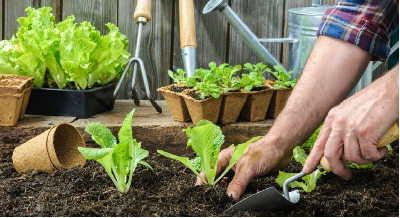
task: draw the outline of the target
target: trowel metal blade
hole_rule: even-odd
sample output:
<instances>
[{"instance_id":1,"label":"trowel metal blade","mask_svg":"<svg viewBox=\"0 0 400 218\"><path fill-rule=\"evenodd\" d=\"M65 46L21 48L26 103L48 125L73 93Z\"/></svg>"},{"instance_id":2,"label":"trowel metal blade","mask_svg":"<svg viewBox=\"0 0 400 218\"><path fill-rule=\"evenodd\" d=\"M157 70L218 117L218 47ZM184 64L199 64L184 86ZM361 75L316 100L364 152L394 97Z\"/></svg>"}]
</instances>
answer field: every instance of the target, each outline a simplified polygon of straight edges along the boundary
<instances>
[{"instance_id":1,"label":"trowel metal blade","mask_svg":"<svg viewBox=\"0 0 400 218\"><path fill-rule=\"evenodd\" d=\"M244 199L232 206L224 212L237 211L265 211L269 210L271 211L281 209L287 207L295 205L286 199L275 187L270 187L266 189L250 196Z\"/></svg>"}]
</instances>

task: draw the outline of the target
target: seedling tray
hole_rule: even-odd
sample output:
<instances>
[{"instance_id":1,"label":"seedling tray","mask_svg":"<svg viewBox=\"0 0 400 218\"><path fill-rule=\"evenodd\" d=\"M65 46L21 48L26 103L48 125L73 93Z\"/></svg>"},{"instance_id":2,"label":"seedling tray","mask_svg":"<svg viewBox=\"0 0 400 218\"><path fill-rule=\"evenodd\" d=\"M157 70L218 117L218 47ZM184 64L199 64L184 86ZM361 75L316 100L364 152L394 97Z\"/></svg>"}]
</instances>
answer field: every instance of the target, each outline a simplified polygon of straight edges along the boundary
<instances>
[{"instance_id":1,"label":"seedling tray","mask_svg":"<svg viewBox=\"0 0 400 218\"><path fill-rule=\"evenodd\" d=\"M110 84L109 85L102 87L89 90L73 90L61 89L39 88L33 88L32 91L26 112L27 114L59 116L71 116L81 118L85 118L107 111L114 109L114 98L113 100L114 85Z\"/></svg>"}]
</instances>

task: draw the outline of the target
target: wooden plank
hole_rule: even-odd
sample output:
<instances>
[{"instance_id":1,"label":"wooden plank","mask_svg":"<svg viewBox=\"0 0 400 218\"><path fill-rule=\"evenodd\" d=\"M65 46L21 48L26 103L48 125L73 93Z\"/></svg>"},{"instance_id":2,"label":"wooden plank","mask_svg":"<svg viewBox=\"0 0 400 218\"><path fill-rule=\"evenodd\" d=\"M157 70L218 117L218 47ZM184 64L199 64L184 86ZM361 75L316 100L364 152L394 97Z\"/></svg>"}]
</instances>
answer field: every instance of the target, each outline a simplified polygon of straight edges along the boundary
<instances>
[{"instance_id":1,"label":"wooden plank","mask_svg":"<svg viewBox=\"0 0 400 218\"><path fill-rule=\"evenodd\" d=\"M182 129L193 126L192 122L178 122L173 120L165 101L156 101L163 108L163 113L157 113L148 100L141 101L141 106L137 108L131 100L117 100L112 111L105 112L86 119L75 119L71 117L40 116L36 115L26 115L24 119L18 122L17 126L11 127L0 127L0 157L2 153L11 153L15 147L27 141L45 131L54 125L65 122L75 126L82 135L87 144L94 145L90 135L84 131L85 127L91 123L102 123L110 129L116 137L126 115L134 108L136 108L132 122L133 137L142 143L142 147L152 152L156 152L158 148L176 154L188 153L191 149L186 149L187 138ZM224 146L235 145L246 141L255 136L263 135L269 131L274 121L272 118L257 122L250 122L244 121L233 124L221 126L226 142Z\"/></svg>"},{"instance_id":2,"label":"wooden plank","mask_svg":"<svg viewBox=\"0 0 400 218\"><path fill-rule=\"evenodd\" d=\"M3 0L0 0L0 14L1 12L0 17L0 40L4 39L3 38L3 12L4 14L3 9Z\"/></svg>"},{"instance_id":3,"label":"wooden plank","mask_svg":"<svg viewBox=\"0 0 400 218\"><path fill-rule=\"evenodd\" d=\"M281 38L283 31L283 15L284 1L280 0L273 0L263 1L265 0L248 1L232 0L232 8L249 28L260 38ZM254 64L261 61L247 45L232 27L230 27L229 48L229 63L234 64L242 64L249 62ZM279 43L265 43L267 49L280 61L281 49L282 45Z\"/></svg>"},{"instance_id":4,"label":"wooden plank","mask_svg":"<svg viewBox=\"0 0 400 218\"><path fill-rule=\"evenodd\" d=\"M26 16L25 8L32 6L32 7L35 6L35 2L32 0L17 0L19 1L11 0L4 0L4 20L3 39L10 39L12 35L16 33L20 24L17 22L17 18L24 16Z\"/></svg>"},{"instance_id":5,"label":"wooden plank","mask_svg":"<svg viewBox=\"0 0 400 218\"><path fill-rule=\"evenodd\" d=\"M171 53L171 42L172 16L173 6L172 1L152 1L152 20L143 27L139 58L142 58L146 70L152 97L154 99L162 99L162 95L155 90L159 87L170 84L170 80L167 73L170 67ZM127 0L119 0L118 19L118 24L122 33L126 34L130 41L129 50L133 57L135 51L138 27L133 17L137 1ZM129 78L126 78L120 91L118 97L120 99L129 99L131 95L131 85L132 75L129 75ZM135 91L140 99L147 99L140 71L138 69L138 74Z\"/></svg>"},{"instance_id":6,"label":"wooden plank","mask_svg":"<svg viewBox=\"0 0 400 218\"><path fill-rule=\"evenodd\" d=\"M90 22L93 26L103 34L108 33L108 29L104 24L111 22L117 24L117 10L118 0L103 0L99 1L89 0L63 0L62 5L62 19L64 19L70 15L75 15L75 22L79 22L86 21Z\"/></svg>"},{"instance_id":7,"label":"wooden plank","mask_svg":"<svg viewBox=\"0 0 400 218\"><path fill-rule=\"evenodd\" d=\"M211 62L215 62L219 65L228 61L227 56L228 30L228 23L224 17L218 12L214 12L204 15L202 12L204 7L208 0L201 0L203 1L194 0L195 19L197 44L196 55L196 68L208 68L208 64ZM175 0L174 29L174 34L173 66L173 70L175 71L179 68L184 68L181 52L179 28L179 20L178 1Z\"/></svg>"}]
</instances>

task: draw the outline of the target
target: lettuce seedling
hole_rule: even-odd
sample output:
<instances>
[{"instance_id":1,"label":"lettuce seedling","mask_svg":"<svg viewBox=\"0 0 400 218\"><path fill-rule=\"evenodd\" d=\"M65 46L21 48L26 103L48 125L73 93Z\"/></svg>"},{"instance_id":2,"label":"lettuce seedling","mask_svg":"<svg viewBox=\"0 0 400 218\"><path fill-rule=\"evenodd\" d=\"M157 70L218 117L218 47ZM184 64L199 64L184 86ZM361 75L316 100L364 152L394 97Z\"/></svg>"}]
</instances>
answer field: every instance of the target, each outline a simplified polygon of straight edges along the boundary
<instances>
[{"instance_id":1,"label":"lettuce seedling","mask_svg":"<svg viewBox=\"0 0 400 218\"><path fill-rule=\"evenodd\" d=\"M216 170L218 166L218 157L221 147L224 142L224 136L221 130L218 126L207 120L202 120L193 128L188 127L185 131L188 138L187 146L193 148L197 155L193 160L186 157L181 157L161 150L157 150L158 153L166 157L180 161L182 163L195 173L199 177L200 177L205 184L213 185L220 181L224 176L233 166L238 160L249 144L257 140L262 137L255 137L246 142L235 147L233 154L228 166L220 175L216 180ZM206 176L207 180L206 180L198 173L203 171ZM234 148L234 145L230 146Z\"/></svg>"},{"instance_id":2,"label":"lettuce seedling","mask_svg":"<svg viewBox=\"0 0 400 218\"><path fill-rule=\"evenodd\" d=\"M303 182L296 181L288 185L292 188L296 188L297 187L302 188L305 192L309 192L313 191L316 187L316 183L317 181L321 176L326 174L326 172L324 171L316 170L310 174L303 177L302 178ZM298 146L294 148L293 153L293 158L303 166L307 158L307 156L304 150L299 146ZM279 174L276 180L276 183L280 185L282 187L284 182L288 179L296 175L298 173L288 173L280 171L279 170Z\"/></svg>"},{"instance_id":3,"label":"lettuce seedling","mask_svg":"<svg viewBox=\"0 0 400 218\"><path fill-rule=\"evenodd\" d=\"M103 166L118 190L122 193L126 193L129 189L131 185L133 174L138 164L141 164L153 170L151 166L142 160L148 156L149 152L141 148L141 143L138 143L132 136L132 129L131 125L132 121L132 117L135 110L134 108L126 117L118 134L119 140L119 144L110 130L102 124L98 123L94 123L90 124L86 127L85 131L92 135L92 139L102 147L100 148L92 148L78 147L78 149L85 159L95 160Z\"/></svg>"},{"instance_id":4,"label":"lettuce seedling","mask_svg":"<svg viewBox=\"0 0 400 218\"><path fill-rule=\"evenodd\" d=\"M215 70L206 70L201 68L195 70L195 75L190 78L193 78L199 80L194 87L193 90L196 90L199 94L200 99L204 99L208 97L212 97L218 99L222 90L222 88L218 81L218 72ZM210 69L214 69L215 67L215 62L211 62L209 65Z\"/></svg>"},{"instance_id":5,"label":"lettuce seedling","mask_svg":"<svg viewBox=\"0 0 400 218\"><path fill-rule=\"evenodd\" d=\"M168 70L168 74L174 81L177 85L181 85L192 86L193 81L191 82L187 81L190 79L187 77L186 76L186 71L182 69L177 69L176 73L174 75L174 72L170 70Z\"/></svg>"},{"instance_id":6,"label":"lettuce seedling","mask_svg":"<svg viewBox=\"0 0 400 218\"><path fill-rule=\"evenodd\" d=\"M288 72L286 75L285 70L282 66L278 65L276 65L275 64L274 69L278 71L268 71L271 73L277 78L277 81L274 82L274 87L281 89L281 88L285 88L294 87L298 79L294 79L291 81L288 80L291 79L291 73L292 75L293 71Z\"/></svg>"},{"instance_id":7,"label":"lettuce seedling","mask_svg":"<svg viewBox=\"0 0 400 218\"><path fill-rule=\"evenodd\" d=\"M210 70L215 70L217 73L219 85L220 83L224 92L228 92L230 90L236 90L240 89L240 80L238 76L236 76L236 73L241 70L242 70L242 66L241 65L231 66L229 64L225 63L217 67L216 66L212 69Z\"/></svg>"},{"instance_id":8,"label":"lettuce seedling","mask_svg":"<svg viewBox=\"0 0 400 218\"><path fill-rule=\"evenodd\" d=\"M250 91L255 87L260 87L264 86L263 80L265 79L263 73L267 72L271 72L271 69L269 68L261 62L254 65L253 65L249 63L244 64L244 68L242 68L251 72L248 74L242 74L242 77L240 81L240 86L244 88L245 91Z\"/></svg>"}]
</instances>

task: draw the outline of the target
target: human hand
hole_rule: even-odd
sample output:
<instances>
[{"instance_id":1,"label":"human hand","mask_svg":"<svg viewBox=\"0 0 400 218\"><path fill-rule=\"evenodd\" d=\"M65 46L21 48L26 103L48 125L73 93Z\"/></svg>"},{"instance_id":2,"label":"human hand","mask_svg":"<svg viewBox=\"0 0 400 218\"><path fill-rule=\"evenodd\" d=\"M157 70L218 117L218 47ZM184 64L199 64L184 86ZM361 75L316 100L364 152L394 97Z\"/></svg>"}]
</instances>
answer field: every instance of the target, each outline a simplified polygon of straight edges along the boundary
<instances>
[{"instance_id":1,"label":"human hand","mask_svg":"<svg viewBox=\"0 0 400 218\"><path fill-rule=\"evenodd\" d=\"M249 145L236 164L232 168L232 170L235 174L228 186L227 191L227 195L237 200L244 192L251 179L265 175L268 173L274 173L288 165L292 156L292 149L290 149L286 152L280 149L276 145L266 141L265 137ZM220 174L228 165L233 153L234 148L229 148L221 151L218 158L217 174ZM202 181L198 176L196 185L200 185L204 183ZM202 172L201 174L205 180L206 178ZM226 177L224 180L228 180Z\"/></svg>"},{"instance_id":2,"label":"human hand","mask_svg":"<svg viewBox=\"0 0 400 218\"><path fill-rule=\"evenodd\" d=\"M398 102L385 96L384 89L380 90L373 86L367 88L348 99L342 102L339 106L335 107L329 112L324 124L302 171L306 174L311 173L316 167L324 155L333 173L347 180L351 179L351 171L346 166L342 159L342 155L348 161L354 162L358 164L366 164L381 159L387 151L387 147L377 148L376 146L379 140L386 131L398 117Z\"/></svg>"}]
</instances>

